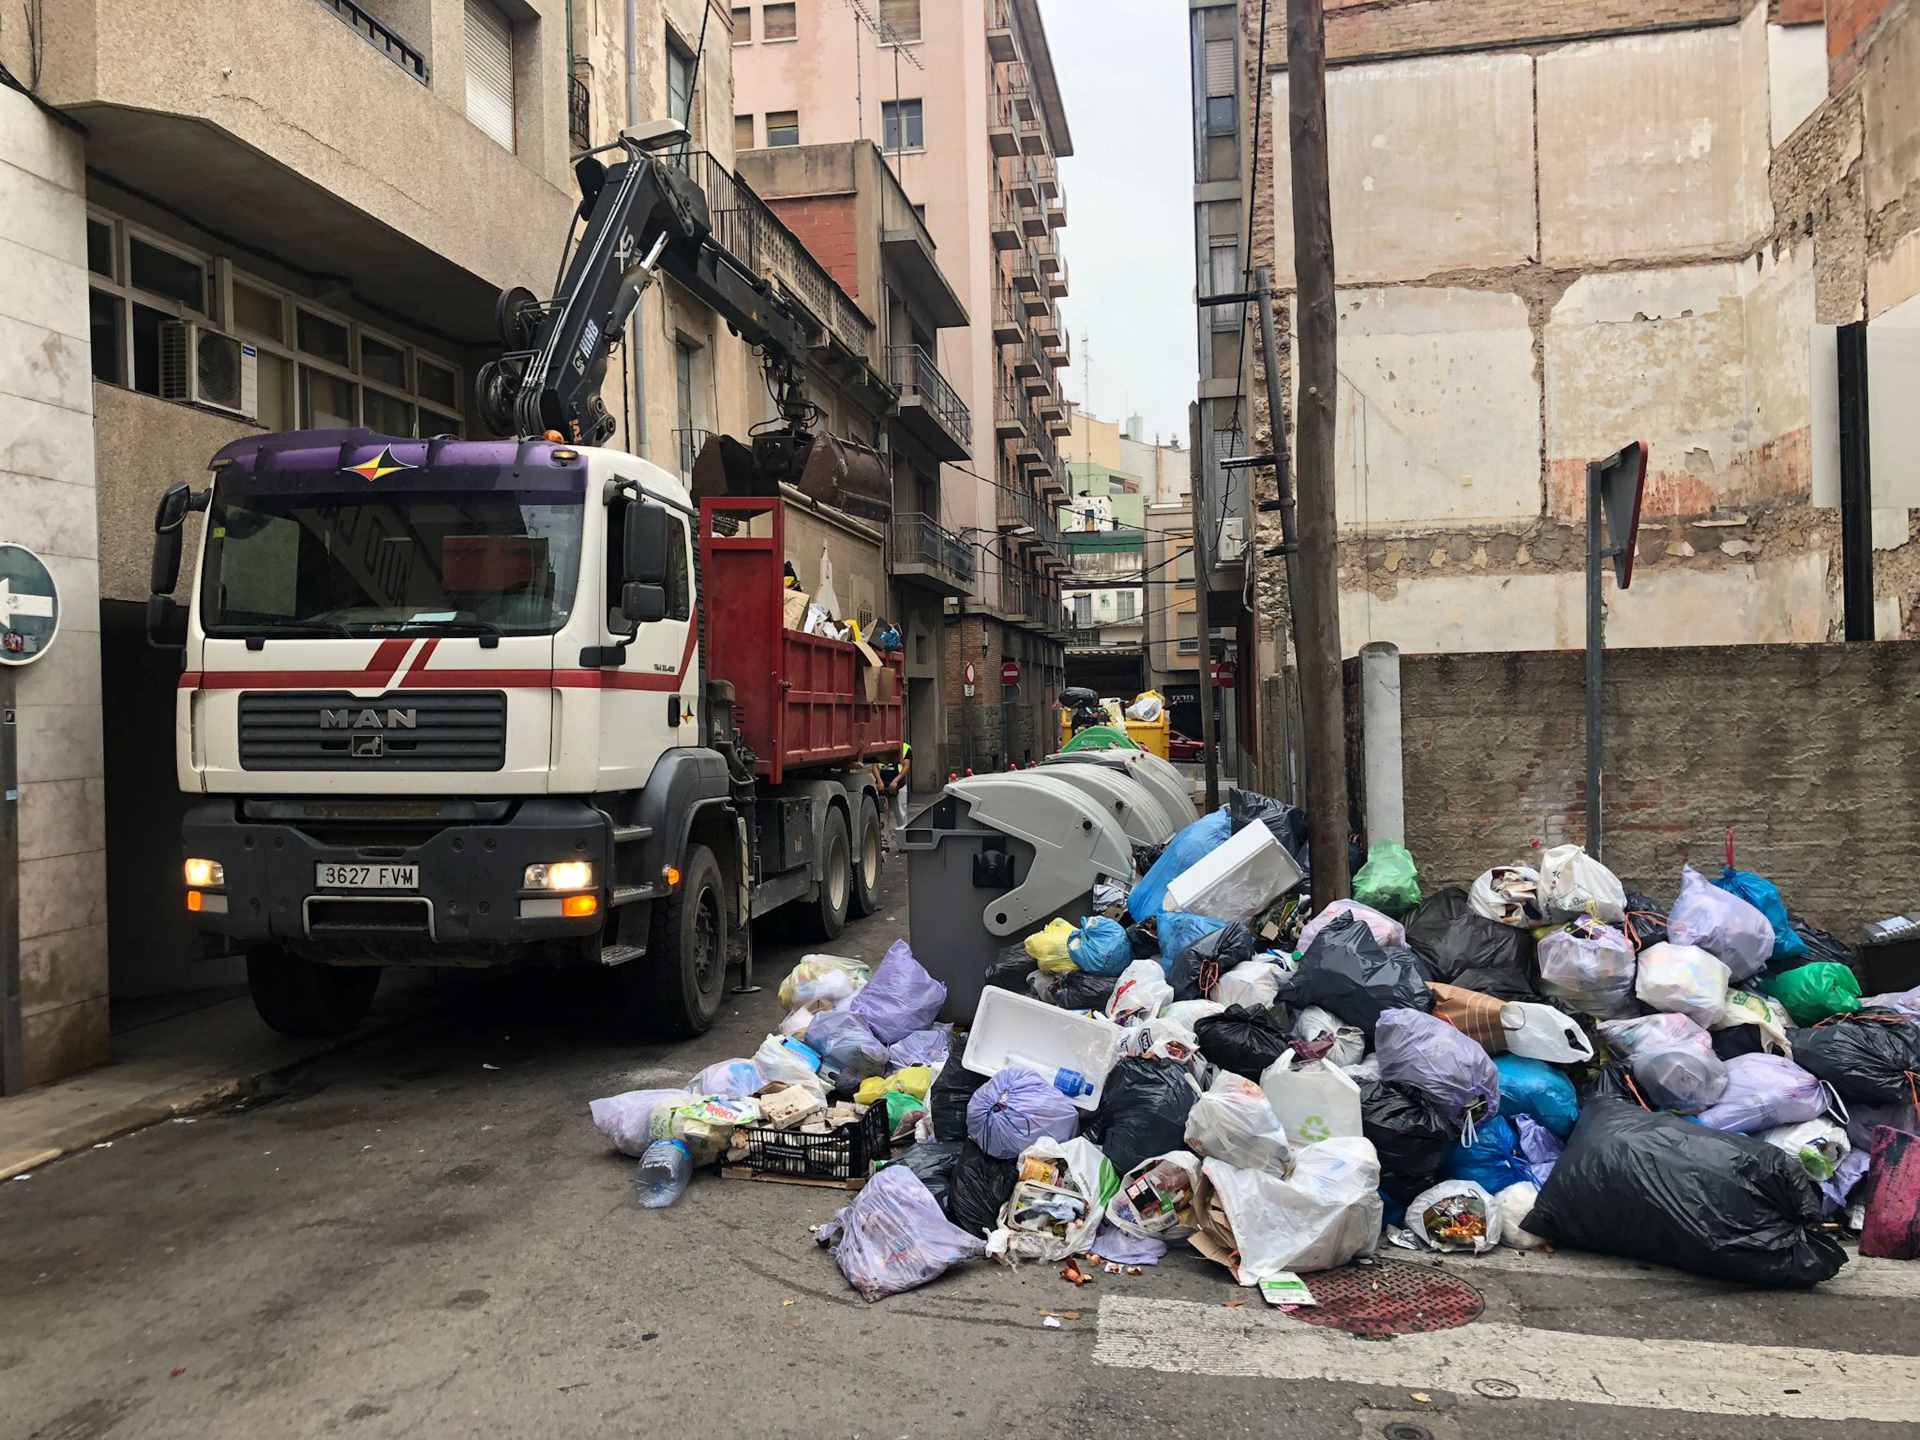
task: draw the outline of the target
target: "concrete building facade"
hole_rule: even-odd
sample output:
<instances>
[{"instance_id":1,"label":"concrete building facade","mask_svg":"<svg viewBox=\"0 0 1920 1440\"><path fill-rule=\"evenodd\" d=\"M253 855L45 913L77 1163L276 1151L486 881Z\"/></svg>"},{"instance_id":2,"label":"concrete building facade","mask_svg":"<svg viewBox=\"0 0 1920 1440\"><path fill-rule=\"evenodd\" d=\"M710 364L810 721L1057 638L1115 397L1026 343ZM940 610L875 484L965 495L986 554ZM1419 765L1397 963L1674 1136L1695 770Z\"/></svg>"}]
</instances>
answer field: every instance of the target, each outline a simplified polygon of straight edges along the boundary
<instances>
[{"instance_id":1,"label":"concrete building facade","mask_svg":"<svg viewBox=\"0 0 1920 1440\"><path fill-rule=\"evenodd\" d=\"M1906 198L1920 176L1920 32L1907 3L1789 0L1655 0L1557 5L1390 3L1328 10L1328 110L1340 349L1336 470L1343 648L1389 640L1410 653L1576 648L1584 643L1585 465L1638 438L1651 448L1634 588L1608 605L1611 646L1816 641L1839 637L1842 623L1838 408L1832 327L1865 321L1876 397L1913 379L1908 301L1920 287L1920 216ZM1911 408L1895 403L1872 411L1874 614L1881 638L1913 635L1920 556L1912 521L1920 499ZM1267 116L1245 193L1253 208L1253 260L1293 287L1284 7L1270 7L1261 75L1257 4L1239 6L1244 83L1265 88ZM1254 351L1248 371L1253 445L1269 443L1264 374L1270 360L1293 390L1291 315L1283 307L1279 356ZM1260 614L1272 635L1286 614L1278 566L1260 576ZM1261 545L1278 543L1276 517L1262 515Z\"/></svg>"},{"instance_id":2,"label":"concrete building facade","mask_svg":"<svg viewBox=\"0 0 1920 1440\"><path fill-rule=\"evenodd\" d=\"M734 5L735 128L741 142L771 148L874 139L935 244L942 269L972 320L965 329L896 332L889 352L958 395L973 419L969 454L943 461L936 480L914 502L936 544L950 536L973 551L976 569L965 595L948 597L942 663L948 769L991 768L1042 745L1064 677L1065 613L1056 509L1066 485L1056 443L1068 426L1058 375L1071 356L1054 302L1067 291L1067 270L1058 240L1068 218L1059 165L1073 150L1037 0L890 0L885 6L816 0L769 4ZM1013 660L1019 681L1001 686L1001 660ZM939 776L920 766L915 775L929 784ZM966 694L965 665L979 677Z\"/></svg>"}]
</instances>

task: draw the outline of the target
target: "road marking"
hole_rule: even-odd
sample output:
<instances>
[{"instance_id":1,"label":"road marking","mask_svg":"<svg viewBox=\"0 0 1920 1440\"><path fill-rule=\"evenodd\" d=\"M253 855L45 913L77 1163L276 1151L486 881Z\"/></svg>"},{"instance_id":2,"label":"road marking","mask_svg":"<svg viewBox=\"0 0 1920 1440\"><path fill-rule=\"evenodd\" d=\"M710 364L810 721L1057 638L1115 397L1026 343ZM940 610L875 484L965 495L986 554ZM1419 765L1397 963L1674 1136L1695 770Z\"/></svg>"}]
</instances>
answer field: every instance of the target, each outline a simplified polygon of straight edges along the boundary
<instances>
[{"instance_id":1,"label":"road marking","mask_svg":"<svg viewBox=\"0 0 1920 1440\"><path fill-rule=\"evenodd\" d=\"M1679 1280L1702 1286L1728 1284L1658 1265L1644 1267L1637 1262L1579 1252L1525 1252L1501 1247L1480 1257L1445 1257L1383 1249L1383 1256L1406 1262L1428 1264L1469 1281L1476 1269L1525 1273L1552 1278L1591 1280ZM1920 1299L1920 1264L1859 1256L1850 1252L1848 1262L1835 1277L1806 1293L1854 1298Z\"/></svg>"},{"instance_id":2,"label":"road marking","mask_svg":"<svg viewBox=\"0 0 1920 1440\"><path fill-rule=\"evenodd\" d=\"M1714 1414L1827 1420L1911 1421L1920 1410L1920 1358L1666 1338L1644 1339L1544 1330L1493 1322L1368 1344L1344 1333L1245 1308L1227 1310L1215 1303L1106 1296L1100 1300L1094 1360L1109 1366L1206 1375L1357 1384L1416 1390L1444 1390L1472 1398L1476 1379L1509 1381L1522 1399Z\"/></svg>"}]
</instances>

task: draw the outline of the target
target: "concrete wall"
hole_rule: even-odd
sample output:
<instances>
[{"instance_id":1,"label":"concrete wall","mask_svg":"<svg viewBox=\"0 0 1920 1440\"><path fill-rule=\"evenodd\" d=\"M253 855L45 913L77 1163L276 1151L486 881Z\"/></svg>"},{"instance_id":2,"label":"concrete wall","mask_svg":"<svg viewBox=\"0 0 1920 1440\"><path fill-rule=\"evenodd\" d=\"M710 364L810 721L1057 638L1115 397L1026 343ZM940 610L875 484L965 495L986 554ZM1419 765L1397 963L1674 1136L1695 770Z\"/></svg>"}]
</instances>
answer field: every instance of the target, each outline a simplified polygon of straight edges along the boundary
<instances>
[{"instance_id":1,"label":"concrete wall","mask_svg":"<svg viewBox=\"0 0 1920 1440\"><path fill-rule=\"evenodd\" d=\"M1866 920L1909 911L1920 853L1920 814L1909 801L1920 785L1920 752L1911 743L1911 699L1920 685L1920 644L1884 643L1636 650L1608 658L1604 859L1627 884L1666 904L1676 895L1682 862L1717 875L1728 826L1735 829L1737 862L1776 881L1791 909L1851 939ZM1490 865L1529 860L1539 847L1584 842L1585 764L1583 662L1578 654L1517 653L1501 656L1405 657L1400 671L1407 839L1428 888L1467 882Z\"/></svg>"},{"instance_id":2,"label":"concrete wall","mask_svg":"<svg viewBox=\"0 0 1920 1440\"><path fill-rule=\"evenodd\" d=\"M17 702L19 936L26 1081L35 1084L106 1059L108 1038L104 782L93 422L88 356L83 148L79 135L54 123L14 90L0 88L0 265L9 280L0 290L0 541L23 545L41 554L60 589L63 626L44 658L10 674Z\"/></svg>"}]
</instances>

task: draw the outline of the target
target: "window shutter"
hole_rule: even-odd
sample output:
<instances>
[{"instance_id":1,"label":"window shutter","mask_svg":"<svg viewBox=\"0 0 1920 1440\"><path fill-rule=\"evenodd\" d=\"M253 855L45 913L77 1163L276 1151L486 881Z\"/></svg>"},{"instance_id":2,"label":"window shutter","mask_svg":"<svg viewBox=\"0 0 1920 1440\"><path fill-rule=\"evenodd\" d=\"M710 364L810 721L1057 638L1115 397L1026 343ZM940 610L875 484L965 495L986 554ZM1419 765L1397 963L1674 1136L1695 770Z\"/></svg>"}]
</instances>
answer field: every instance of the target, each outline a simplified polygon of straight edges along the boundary
<instances>
[{"instance_id":1,"label":"window shutter","mask_svg":"<svg viewBox=\"0 0 1920 1440\"><path fill-rule=\"evenodd\" d=\"M883 24L888 27L902 40L916 40L921 38L921 0L880 0L880 18Z\"/></svg>"},{"instance_id":2,"label":"window shutter","mask_svg":"<svg viewBox=\"0 0 1920 1440\"><path fill-rule=\"evenodd\" d=\"M1233 96L1236 91L1234 69L1234 44L1232 40L1212 40L1205 43L1207 97Z\"/></svg>"},{"instance_id":3,"label":"window shutter","mask_svg":"<svg viewBox=\"0 0 1920 1440\"><path fill-rule=\"evenodd\" d=\"M512 26L488 0L466 0L465 56L467 112L470 120L499 144L511 151L515 148Z\"/></svg>"}]
</instances>

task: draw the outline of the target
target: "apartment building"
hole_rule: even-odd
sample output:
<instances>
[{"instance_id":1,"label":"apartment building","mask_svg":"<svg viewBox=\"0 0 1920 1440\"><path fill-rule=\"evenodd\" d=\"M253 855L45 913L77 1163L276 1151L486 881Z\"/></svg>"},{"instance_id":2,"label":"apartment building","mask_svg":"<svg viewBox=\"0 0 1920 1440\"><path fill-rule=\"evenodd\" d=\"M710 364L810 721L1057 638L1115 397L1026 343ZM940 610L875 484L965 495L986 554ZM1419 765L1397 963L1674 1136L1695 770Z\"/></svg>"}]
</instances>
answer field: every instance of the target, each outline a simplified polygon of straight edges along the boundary
<instances>
[{"instance_id":1,"label":"apartment building","mask_svg":"<svg viewBox=\"0 0 1920 1440\"><path fill-rule=\"evenodd\" d=\"M18 931L19 1007L1 1020L20 1036L30 1084L106 1058L109 1002L238 980L235 961L201 953L179 917L174 841L181 806L169 759L178 660L146 647L143 624L154 500L174 481L199 482L219 446L262 428L362 425L399 435L484 434L471 393L478 368L496 353L495 295L510 284L549 294L576 199L568 157L631 122L672 114L693 132L684 162L706 191L719 237L815 320L806 371L831 428L868 439L895 402L869 317L734 173L731 7L691 0L287 0L249 7L209 0L66 0L0 22L0 59L21 88L0 86L0 261L0 435L0 537L41 553L61 588L64 629L43 660L17 672L19 804ZM619 428L612 442L684 473L704 431L743 433L766 414L757 363L720 319L668 282L646 295L602 392Z\"/></svg>"},{"instance_id":2,"label":"apartment building","mask_svg":"<svg viewBox=\"0 0 1920 1440\"><path fill-rule=\"evenodd\" d=\"M1064 667L1066 629L1057 507L1066 490L1057 442L1069 427L1058 377L1071 355L1055 302L1067 293L1067 267L1058 242L1067 214L1058 165L1073 148L1036 0L854 0L757 1L733 6L736 141L773 149L863 140L875 141L933 241L942 270L971 318L966 330L897 331L888 343L918 374L951 390L973 418L967 456L948 460L914 500L931 540L970 548L975 566L965 594L946 598L941 659L947 769L989 768L1045 753ZM923 782L939 778L930 768L915 768Z\"/></svg>"},{"instance_id":3,"label":"apartment building","mask_svg":"<svg viewBox=\"0 0 1920 1440\"><path fill-rule=\"evenodd\" d=\"M1339 325L1336 471L1341 637L1348 655L1372 640L1425 652L1576 648L1584 644L1585 464L1639 438L1651 448L1632 591L1609 602L1609 645L1650 646L1913 636L1920 591L1920 470L1910 395L1920 360L1920 214L1902 199L1920 179L1920 25L1908 0L1695 0L1489 6L1463 3L1329 8L1328 125ZM1264 91L1269 121L1240 199L1254 207L1252 258L1293 287L1284 7L1241 0L1238 95ZM1254 435L1266 430L1265 364L1294 383L1289 305L1282 305L1280 353L1246 366ZM1260 611L1270 625L1282 612L1279 573L1262 573ZM1228 45L1209 11L1205 43Z\"/></svg>"}]
</instances>

